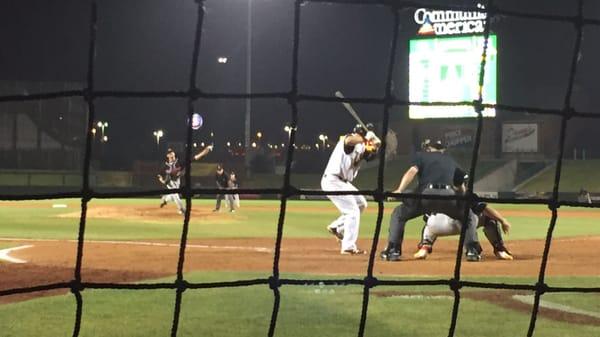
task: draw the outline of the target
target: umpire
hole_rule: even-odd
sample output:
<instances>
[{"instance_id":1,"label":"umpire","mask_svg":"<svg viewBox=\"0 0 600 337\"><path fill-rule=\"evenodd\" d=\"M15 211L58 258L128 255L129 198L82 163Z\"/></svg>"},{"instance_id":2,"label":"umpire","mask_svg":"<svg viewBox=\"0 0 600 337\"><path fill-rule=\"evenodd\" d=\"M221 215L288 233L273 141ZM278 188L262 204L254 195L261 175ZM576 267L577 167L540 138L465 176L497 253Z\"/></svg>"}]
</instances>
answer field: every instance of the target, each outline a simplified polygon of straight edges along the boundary
<instances>
[{"instance_id":1,"label":"umpire","mask_svg":"<svg viewBox=\"0 0 600 337\"><path fill-rule=\"evenodd\" d=\"M416 175L418 179L417 193L425 195L455 195L465 191L455 189L457 180L463 179L466 175L453 158L445 153L445 147L441 141L433 141L426 139L421 145L422 151L416 153L412 166L405 172L398 187L393 193L402 193L414 179ZM388 244L385 250L381 252L381 259L388 261L399 261L402 254L402 245L406 222L409 220L425 214L442 213L452 218L462 221L464 217L464 203L456 200L433 200L407 199L394 209L390 221L388 239ZM473 214L469 214L467 225L467 235L465 239L465 246L467 250L467 261L480 261L481 248L477 240L476 223L472 223Z\"/></svg>"}]
</instances>

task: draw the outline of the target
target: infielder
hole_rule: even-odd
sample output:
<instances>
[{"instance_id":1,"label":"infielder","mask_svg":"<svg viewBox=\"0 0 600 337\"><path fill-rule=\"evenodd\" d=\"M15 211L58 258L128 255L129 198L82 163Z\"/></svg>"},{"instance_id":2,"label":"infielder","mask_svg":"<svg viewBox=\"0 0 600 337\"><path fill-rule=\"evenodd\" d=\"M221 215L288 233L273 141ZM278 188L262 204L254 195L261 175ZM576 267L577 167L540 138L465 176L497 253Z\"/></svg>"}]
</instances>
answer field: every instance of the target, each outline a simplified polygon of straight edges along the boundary
<instances>
[{"instance_id":1,"label":"infielder","mask_svg":"<svg viewBox=\"0 0 600 337\"><path fill-rule=\"evenodd\" d=\"M494 250L494 254L498 259L505 260L513 260L513 256L504 245L502 233L508 234L511 224L495 209L483 202L478 202L472 208L473 212L478 215L478 223L477 228L482 227L486 237L491 244ZM433 214L425 217L427 220L422 232L422 239L418 246L419 250L413 255L417 259L425 259L432 252L432 248L437 238L445 236L459 235L461 230L462 225L460 221L453 219L443 213Z\"/></svg>"},{"instance_id":2,"label":"infielder","mask_svg":"<svg viewBox=\"0 0 600 337\"><path fill-rule=\"evenodd\" d=\"M179 162L175 152L171 149L167 150L165 166L157 177L160 183L165 185L169 189L178 189L180 186L180 178L184 171L183 167ZM160 208L162 208L166 205L168 201L173 201L178 208L178 213L183 214L186 210L178 193L174 193L161 196L161 201ZM202 158L212 151L213 146L209 145L193 157L197 160Z\"/></svg>"},{"instance_id":3,"label":"infielder","mask_svg":"<svg viewBox=\"0 0 600 337\"><path fill-rule=\"evenodd\" d=\"M225 198L229 206L230 211L231 213L235 212L236 209L240 207L239 194L227 194ZM231 171L229 175L229 179L227 185L229 190L235 190L239 188L239 185L236 176L235 172Z\"/></svg>"},{"instance_id":4,"label":"infielder","mask_svg":"<svg viewBox=\"0 0 600 337\"><path fill-rule=\"evenodd\" d=\"M371 131L357 124L353 132L342 137L333 150L321 180L321 188L325 191L358 191L351 183L358 173L362 159L369 161L375 158L381 143L380 139ZM366 254L365 250L360 250L356 244L358 237L361 212L367 207L367 201L363 195L327 195L342 214L328 226L327 230L341 242L341 254L353 255Z\"/></svg>"}]
</instances>

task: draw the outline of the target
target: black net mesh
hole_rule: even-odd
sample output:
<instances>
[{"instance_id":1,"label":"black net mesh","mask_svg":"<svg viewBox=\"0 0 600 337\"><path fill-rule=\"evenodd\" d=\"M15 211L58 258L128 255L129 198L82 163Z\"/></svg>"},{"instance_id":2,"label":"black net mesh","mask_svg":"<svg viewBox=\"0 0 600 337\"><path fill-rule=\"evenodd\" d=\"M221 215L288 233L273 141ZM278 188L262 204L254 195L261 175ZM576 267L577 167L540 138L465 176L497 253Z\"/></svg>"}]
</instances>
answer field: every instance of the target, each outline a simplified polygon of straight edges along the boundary
<instances>
[{"instance_id":1,"label":"black net mesh","mask_svg":"<svg viewBox=\"0 0 600 337\"><path fill-rule=\"evenodd\" d=\"M490 201L497 203L532 204L547 205L552 213L546 237L537 284L513 284L461 281L461 254L465 238L465 226L461 232L453 278L440 280L380 280L372 275L384 211L384 201L389 197L446 199L442 197L426 197L410 193L396 194L385 191L383 186L385 150L380 157L376 190L348 191L319 191L298 189L290 184L291 167L295 148L288 145L283 186L279 189L240 189L232 193L280 194L280 207L272 273L270 278L221 282L193 283L185 280L183 270L193 195L225 193L216 189L196 189L191 187L190 160L186 160L185 182L181 188L167 193L179 192L185 197L186 209L180 243L176 280L171 283L105 283L83 282L81 274L86 228L86 217L89 201L96 198L151 196L163 194L168 190L156 190L140 192L97 192L90 187L90 165L92 134L88 133L85 148L82 188L80 192L21 195L0 195L0 200L33 200L67 198L81 198L81 214L79 226L76 264L72 280L68 282L2 290L0 296L5 296L57 289L70 289L76 300L76 315L72 336L79 336L84 303L82 296L83 289L173 289L176 293L171 335L177 336L180 318L182 298L186 289L201 289L268 285L273 292L274 300L268 336L275 336L281 299L280 287L299 285L359 285L364 287L358 336L364 336L371 289L378 286L424 286L447 285L455 296L448 336L454 335L458 317L462 288L529 290L536 292L527 337L534 334L542 293L558 292L600 293L599 287L550 287L545 282L545 273L554 230L558 218L557 209L562 206L599 208L598 204L559 200L559 188L567 129L570 118L600 118L599 114L575 110L571 103L578 56L580 52L583 31L586 26L600 26L600 21L583 17L583 0L577 0L577 12L576 16L542 15L499 9L492 0L486 3L484 8L428 5L431 9L477 11L487 13L479 79L480 88L484 84L487 47L491 21L498 16L572 23L576 32L575 45L572 52L568 84L562 109L544 109L533 107L483 103L481 90L478 99L471 102L438 102L432 103L403 101L393 95L392 84L400 23L399 12L404 9L422 7L419 2L383 0L296 0L294 6L294 23L291 91L263 93L205 93L197 85L198 58L202 42L202 31L205 14L204 1L198 0L197 4L197 19L188 89L184 91L103 91L95 89L94 78L98 16L96 1L92 2L90 16L87 84L86 89L2 96L0 102L22 102L73 97L85 98L88 108L87 130L92 130L95 119L95 101L99 98L187 98L188 118L194 113L194 102L199 99L286 99L291 108L289 145L295 144L299 112L298 103L302 101L341 102L377 104L383 106L383 140L388 132L391 108L396 106L423 105L451 106L456 105L472 106L477 115L477 127L469 176L475 176L482 130L482 111L486 108L497 108L507 111L560 116L561 120L558 154L552 196L548 199L479 198L473 194L473 180L469 181L468 193L464 196L448 198ZM393 13L394 22L388 60L384 98L360 97L340 98L302 94L298 88L300 32L302 5L309 2L318 3L358 4L388 7ZM368 265L364 278L350 279L290 279L280 278L279 266L287 203L289 197L300 195L371 195L379 205ZM192 157L192 129L188 126L185 159Z\"/></svg>"}]
</instances>

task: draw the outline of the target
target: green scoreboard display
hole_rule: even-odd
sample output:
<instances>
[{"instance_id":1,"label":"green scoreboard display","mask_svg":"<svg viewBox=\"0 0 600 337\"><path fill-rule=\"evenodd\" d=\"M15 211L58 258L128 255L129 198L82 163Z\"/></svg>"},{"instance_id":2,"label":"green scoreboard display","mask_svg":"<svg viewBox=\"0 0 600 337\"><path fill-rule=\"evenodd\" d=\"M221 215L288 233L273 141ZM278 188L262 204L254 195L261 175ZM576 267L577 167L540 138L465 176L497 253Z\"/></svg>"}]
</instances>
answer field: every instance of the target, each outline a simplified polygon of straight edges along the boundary
<instances>
[{"instance_id":1,"label":"green scoreboard display","mask_svg":"<svg viewBox=\"0 0 600 337\"><path fill-rule=\"evenodd\" d=\"M471 102L477 99L479 94L479 78L484 40L484 35L471 35L469 36L437 37L421 38L410 40L409 57L409 98L411 102ZM450 118L477 117L472 106L421 106L411 105L409 109L409 117L413 119L436 118ZM483 103L495 104L497 88L497 35L489 35L483 88ZM494 117L496 112L491 107L483 110L483 117Z\"/></svg>"}]
</instances>

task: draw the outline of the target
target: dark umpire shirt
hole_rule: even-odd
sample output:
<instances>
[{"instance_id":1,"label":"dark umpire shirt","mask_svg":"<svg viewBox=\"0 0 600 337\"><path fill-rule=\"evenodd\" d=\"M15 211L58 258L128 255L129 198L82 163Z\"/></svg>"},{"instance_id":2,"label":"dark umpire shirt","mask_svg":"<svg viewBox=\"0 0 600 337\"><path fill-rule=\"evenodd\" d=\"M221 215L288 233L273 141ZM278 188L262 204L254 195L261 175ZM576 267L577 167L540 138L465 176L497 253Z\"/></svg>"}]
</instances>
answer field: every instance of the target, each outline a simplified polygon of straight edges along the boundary
<instances>
[{"instance_id":1,"label":"dark umpire shirt","mask_svg":"<svg viewBox=\"0 0 600 337\"><path fill-rule=\"evenodd\" d=\"M223 188L227 188L229 179L227 174L223 170L223 174L220 174L216 173L215 177L218 187Z\"/></svg>"},{"instance_id":2,"label":"dark umpire shirt","mask_svg":"<svg viewBox=\"0 0 600 337\"><path fill-rule=\"evenodd\" d=\"M452 157L445 153L441 152L420 152L416 153L412 164L418 168L418 191L423 191L429 184L442 185L454 185L456 172L461 172L464 176L464 172L459 166Z\"/></svg>"}]
</instances>

